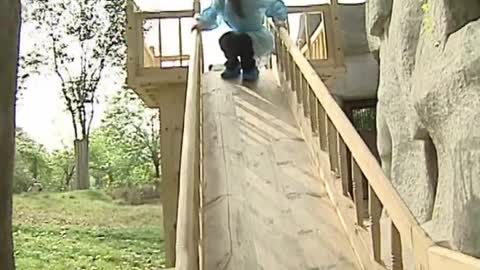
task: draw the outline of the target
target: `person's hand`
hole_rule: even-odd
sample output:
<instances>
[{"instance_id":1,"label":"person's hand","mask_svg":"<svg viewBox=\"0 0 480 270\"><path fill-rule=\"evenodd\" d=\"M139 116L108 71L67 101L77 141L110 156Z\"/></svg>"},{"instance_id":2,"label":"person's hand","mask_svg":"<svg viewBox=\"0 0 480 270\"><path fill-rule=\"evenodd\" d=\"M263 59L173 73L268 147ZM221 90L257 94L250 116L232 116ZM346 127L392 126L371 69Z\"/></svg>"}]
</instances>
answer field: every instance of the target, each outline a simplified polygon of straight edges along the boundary
<instances>
[{"instance_id":1,"label":"person's hand","mask_svg":"<svg viewBox=\"0 0 480 270\"><path fill-rule=\"evenodd\" d=\"M198 31L203 31L204 29L204 28L201 22L197 20L195 24L192 26L191 31L197 30Z\"/></svg>"},{"instance_id":2,"label":"person's hand","mask_svg":"<svg viewBox=\"0 0 480 270\"><path fill-rule=\"evenodd\" d=\"M278 28L283 28L281 27L286 28L287 26L287 25L285 21L274 21L274 25Z\"/></svg>"},{"instance_id":3,"label":"person's hand","mask_svg":"<svg viewBox=\"0 0 480 270\"><path fill-rule=\"evenodd\" d=\"M197 30L198 31L202 31L202 27L200 23L197 23L193 25L191 29L191 31Z\"/></svg>"}]
</instances>

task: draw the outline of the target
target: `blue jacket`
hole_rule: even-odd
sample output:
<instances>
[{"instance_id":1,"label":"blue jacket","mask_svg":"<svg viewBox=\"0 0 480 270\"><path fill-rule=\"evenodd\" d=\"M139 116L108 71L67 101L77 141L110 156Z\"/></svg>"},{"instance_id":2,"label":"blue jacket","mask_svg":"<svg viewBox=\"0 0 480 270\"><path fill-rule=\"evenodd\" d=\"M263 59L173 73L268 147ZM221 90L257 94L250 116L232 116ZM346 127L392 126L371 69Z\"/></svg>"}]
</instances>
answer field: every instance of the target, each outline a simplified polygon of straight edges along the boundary
<instances>
[{"instance_id":1,"label":"blue jacket","mask_svg":"<svg viewBox=\"0 0 480 270\"><path fill-rule=\"evenodd\" d=\"M252 39L255 56L260 57L264 56L272 52L274 42L273 35L267 29L264 24L265 16L270 17L278 21L286 21L288 13L286 6L282 0L242 0L242 5L245 16L243 19L237 16L231 8L228 0L212 0L211 6L204 10L198 19L205 30L212 30L218 27L223 19L232 30L248 34Z\"/></svg>"}]
</instances>

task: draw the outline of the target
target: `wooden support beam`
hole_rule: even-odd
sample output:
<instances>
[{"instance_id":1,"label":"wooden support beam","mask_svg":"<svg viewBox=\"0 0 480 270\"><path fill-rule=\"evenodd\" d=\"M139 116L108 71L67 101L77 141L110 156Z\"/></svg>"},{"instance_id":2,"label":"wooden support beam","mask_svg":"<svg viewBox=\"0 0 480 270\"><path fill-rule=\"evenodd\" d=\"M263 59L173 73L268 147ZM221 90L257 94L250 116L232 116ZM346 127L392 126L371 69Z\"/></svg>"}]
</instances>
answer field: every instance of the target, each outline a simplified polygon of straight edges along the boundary
<instances>
[{"instance_id":1,"label":"wooden support beam","mask_svg":"<svg viewBox=\"0 0 480 270\"><path fill-rule=\"evenodd\" d=\"M365 210L364 198L363 175L355 160L351 159L352 169L351 171L353 188L353 195L356 211L357 221L358 225L362 227L364 226Z\"/></svg>"},{"instance_id":2,"label":"wooden support beam","mask_svg":"<svg viewBox=\"0 0 480 270\"><path fill-rule=\"evenodd\" d=\"M392 270L404 270L403 257L402 242L400 233L394 223L392 221L391 226L391 256Z\"/></svg>"},{"instance_id":3,"label":"wooden support beam","mask_svg":"<svg viewBox=\"0 0 480 270\"><path fill-rule=\"evenodd\" d=\"M184 85L178 85L175 87L172 86L166 89L162 89L156 93L159 102L160 112L161 142L162 170L162 175L161 194L163 210L165 240L166 262L166 267L173 267L175 260L176 227L177 217L179 182L181 148L185 106L185 92L186 90Z\"/></svg>"},{"instance_id":4,"label":"wooden support beam","mask_svg":"<svg viewBox=\"0 0 480 270\"><path fill-rule=\"evenodd\" d=\"M381 254L381 236L380 223L381 215L383 208L382 204L372 187L370 185L369 190L369 209L370 217L371 235L373 247L373 256L374 260L378 263L382 263Z\"/></svg>"}]
</instances>

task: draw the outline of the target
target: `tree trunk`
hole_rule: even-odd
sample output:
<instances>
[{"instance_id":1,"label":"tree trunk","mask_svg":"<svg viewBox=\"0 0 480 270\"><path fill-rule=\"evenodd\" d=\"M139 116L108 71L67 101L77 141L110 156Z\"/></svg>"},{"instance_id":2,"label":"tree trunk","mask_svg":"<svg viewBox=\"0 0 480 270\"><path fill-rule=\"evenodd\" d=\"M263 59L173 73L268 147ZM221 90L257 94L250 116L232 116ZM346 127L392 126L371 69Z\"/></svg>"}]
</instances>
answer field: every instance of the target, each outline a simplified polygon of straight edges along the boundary
<instances>
[{"instance_id":1,"label":"tree trunk","mask_svg":"<svg viewBox=\"0 0 480 270\"><path fill-rule=\"evenodd\" d=\"M3 270L11 270L15 269L12 232L12 195L14 164L15 142L15 100L17 84L17 68L19 48L20 10L20 4L19 0L2 0L0 3L0 24L2 28L0 32L0 139L0 268Z\"/></svg>"},{"instance_id":2,"label":"tree trunk","mask_svg":"<svg viewBox=\"0 0 480 270\"><path fill-rule=\"evenodd\" d=\"M75 147L75 156L77 173L76 178L77 176L75 189L81 190L90 188L89 165L89 154L88 139L84 138L86 139L78 140L74 141Z\"/></svg>"},{"instance_id":3,"label":"tree trunk","mask_svg":"<svg viewBox=\"0 0 480 270\"><path fill-rule=\"evenodd\" d=\"M161 175L160 170L160 163L157 159L154 163L155 171L155 177L156 179L160 179Z\"/></svg>"}]
</instances>

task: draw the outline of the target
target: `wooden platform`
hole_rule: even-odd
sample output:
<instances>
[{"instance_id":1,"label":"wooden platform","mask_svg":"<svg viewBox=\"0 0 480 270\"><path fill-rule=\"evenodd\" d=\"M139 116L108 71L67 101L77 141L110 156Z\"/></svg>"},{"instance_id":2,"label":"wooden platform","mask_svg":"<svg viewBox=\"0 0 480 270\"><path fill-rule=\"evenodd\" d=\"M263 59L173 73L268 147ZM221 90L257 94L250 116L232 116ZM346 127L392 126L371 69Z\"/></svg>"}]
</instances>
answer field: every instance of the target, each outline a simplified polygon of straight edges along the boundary
<instances>
[{"instance_id":1,"label":"wooden platform","mask_svg":"<svg viewBox=\"0 0 480 270\"><path fill-rule=\"evenodd\" d=\"M225 82L219 78L219 73L211 72L204 76L203 100L204 180L202 184L203 194L203 270L254 270L258 269L273 270L325 270L329 269L348 270L358 269L356 259L338 218L321 182L314 173L308 150L287 103L271 71L262 71L260 82L256 85L242 86L240 82Z\"/></svg>"}]
</instances>

